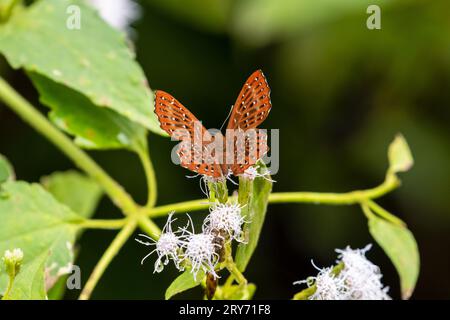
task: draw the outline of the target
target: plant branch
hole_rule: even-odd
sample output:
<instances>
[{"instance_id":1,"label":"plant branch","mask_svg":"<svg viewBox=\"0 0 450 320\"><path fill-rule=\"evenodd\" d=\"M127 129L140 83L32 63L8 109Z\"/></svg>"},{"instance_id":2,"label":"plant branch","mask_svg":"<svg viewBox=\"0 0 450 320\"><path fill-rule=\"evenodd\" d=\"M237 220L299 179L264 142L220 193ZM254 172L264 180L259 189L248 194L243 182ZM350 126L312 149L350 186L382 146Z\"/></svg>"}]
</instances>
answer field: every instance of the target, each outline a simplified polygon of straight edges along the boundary
<instances>
[{"instance_id":1,"label":"plant branch","mask_svg":"<svg viewBox=\"0 0 450 320\"><path fill-rule=\"evenodd\" d=\"M103 188L108 195L117 206L122 209L126 215L136 210L136 205L133 200L126 191L99 166L82 150L72 142L72 140L60 131L43 115L38 111L0 76L0 98L3 102L23 119L27 123L37 131L44 136L54 144L80 168L97 181Z\"/></svg>"},{"instance_id":2,"label":"plant branch","mask_svg":"<svg viewBox=\"0 0 450 320\"><path fill-rule=\"evenodd\" d=\"M384 182L375 188L370 189L353 191L345 193L326 193L304 192L291 192L273 193L269 195L269 203L309 203L335 205L350 205L355 204L372 199L378 198L388 193L400 185L400 181L396 175L388 174ZM207 209L210 205L208 199L200 199L190 201L182 202L160 206L153 208L146 208L144 213L153 218L167 215L170 212L174 211L178 213L188 212ZM230 201L236 201L236 197L230 197Z\"/></svg>"},{"instance_id":3,"label":"plant branch","mask_svg":"<svg viewBox=\"0 0 450 320\"><path fill-rule=\"evenodd\" d=\"M324 193L302 192L273 193L269 197L269 203L281 203L296 202L320 204L339 205L347 205L356 204L366 200L378 198L386 194L399 186L400 182L396 176L390 174L382 184L372 189L353 191L345 193Z\"/></svg>"},{"instance_id":4,"label":"plant branch","mask_svg":"<svg viewBox=\"0 0 450 320\"><path fill-rule=\"evenodd\" d=\"M14 272L13 274L8 276L8 284L6 290L1 299L2 300L7 300L9 299L9 295L12 289L12 288L15 278L16 274L14 269L13 273Z\"/></svg>"},{"instance_id":5,"label":"plant branch","mask_svg":"<svg viewBox=\"0 0 450 320\"><path fill-rule=\"evenodd\" d=\"M146 216L143 215L138 218L138 224L140 228L155 240L159 238L161 234L161 231L159 227L150 219Z\"/></svg>"},{"instance_id":6,"label":"plant branch","mask_svg":"<svg viewBox=\"0 0 450 320\"><path fill-rule=\"evenodd\" d=\"M128 219L124 218L126 219L90 219L84 220L78 224L79 227L87 229L104 229L111 230L120 229L125 226L126 222L127 224Z\"/></svg>"},{"instance_id":7,"label":"plant branch","mask_svg":"<svg viewBox=\"0 0 450 320\"><path fill-rule=\"evenodd\" d=\"M370 209L371 209L380 216L389 221L397 225L404 227L407 225L404 221L390 213L380 206L373 201L371 200L367 200L367 204Z\"/></svg>"},{"instance_id":8,"label":"plant branch","mask_svg":"<svg viewBox=\"0 0 450 320\"><path fill-rule=\"evenodd\" d=\"M99 280L113 259L118 253L122 247L135 230L137 225L137 219L130 219L130 220L117 235L105 252L95 267L87 282L82 291L79 298L81 300L88 300L90 297Z\"/></svg>"},{"instance_id":9,"label":"plant branch","mask_svg":"<svg viewBox=\"0 0 450 320\"><path fill-rule=\"evenodd\" d=\"M140 149L138 152L139 157L145 172L147 183L148 193L148 197L146 207L154 207L157 197L157 186L155 173L153 165L149 154L148 147L144 149Z\"/></svg>"},{"instance_id":10,"label":"plant branch","mask_svg":"<svg viewBox=\"0 0 450 320\"><path fill-rule=\"evenodd\" d=\"M227 263L226 267L230 273L236 280L240 286L244 286L247 285L247 280L244 276L239 270L234 262L235 261L229 261L231 262Z\"/></svg>"}]
</instances>

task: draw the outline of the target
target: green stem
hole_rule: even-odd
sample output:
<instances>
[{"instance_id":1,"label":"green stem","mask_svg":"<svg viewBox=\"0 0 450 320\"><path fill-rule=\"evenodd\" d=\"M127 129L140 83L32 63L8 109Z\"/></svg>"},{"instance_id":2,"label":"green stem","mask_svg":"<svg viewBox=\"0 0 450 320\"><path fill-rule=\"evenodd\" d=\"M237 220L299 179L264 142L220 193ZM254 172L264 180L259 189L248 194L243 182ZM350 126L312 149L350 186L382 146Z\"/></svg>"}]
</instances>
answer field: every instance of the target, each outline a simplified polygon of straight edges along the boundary
<instances>
[{"instance_id":1,"label":"green stem","mask_svg":"<svg viewBox=\"0 0 450 320\"><path fill-rule=\"evenodd\" d=\"M14 270L14 274L10 275L9 274L9 278L7 288L1 300L8 300L9 298L10 291L12 290L12 286L15 279L15 272Z\"/></svg>"},{"instance_id":2,"label":"green stem","mask_svg":"<svg viewBox=\"0 0 450 320\"><path fill-rule=\"evenodd\" d=\"M239 285L243 286L247 285L247 280L244 276L239 270L233 260L232 262L226 264L228 265L226 266L231 275L235 278Z\"/></svg>"},{"instance_id":3,"label":"green stem","mask_svg":"<svg viewBox=\"0 0 450 320\"><path fill-rule=\"evenodd\" d=\"M369 219L375 217L374 213L371 211L368 205L367 201L364 201L360 203L360 205L364 214L368 220Z\"/></svg>"},{"instance_id":4,"label":"green stem","mask_svg":"<svg viewBox=\"0 0 450 320\"><path fill-rule=\"evenodd\" d=\"M394 175L388 175L383 183L375 188L364 190L353 191L345 193L325 193L303 192L295 192L273 193L269 195L269 203L309 203L335 205L346 205L357 204L367 200L378 198L391 191L400 185L399 179ZM145 209L145 213L152 218L157 217L164 216L173 211L180 213L207 209L210 205L208 199L200 199L190 201L182 202ZM236 197L230 197L229 201L236 201Z\"/></svg>"},{"instance_id":5,"label":"green stem","mask_svg":"<svg viewBox=\"0 0 450 320\"><path fill-rule=\"evenodd\" d=\"M138 151L138 154L143 167L145 172L147 183L148 193L148 197L146 207L151 208L156 204L157 196L157 185L155 171L149 154L148 147Z\"/></svg>"},{"instance_id":6,"label":"green stem","mask_svg":"<svg viewBox=\"0 0 450 320\"><path fill-rule=\"evenodd\" d=\"M402 226L406 226L406 223L399 218L390 213L373 201L371 200L367 200L367 204L370 209L385 219L397 225Z\"/></svg>"},{"instance_id":7,"label":"green stem","mask_svg":"<svg viewBox=\"0 0 450 320\"><path fill-rule=\"evenodd\" d=\"M37 131L44 136L59 148L64 153L79 167L98 182L116 205L126 214L136 211L136 205L133 200L126 191L99 166L83 151L72 142L72 140L60 131L53 125L38 111L26 100L9 85L4 79L0 77L0 99L26 122Z\"/></svg>"},{"instance_id":8,"label":"green stem","mask_svg":"<svg viewBox=\"0 0 450 320\"><path fill-rule=\"evenodd\" d=\"M137 219L131 219L123 228L117 235L105 252L95 267L82 291L79 298L81 300L88 300L90 297L99 280L113 259L117 254L128 239L132 234L136 228L137 224Z\"/></svg>"},{"instance_id":9,"label":"green stem","mask_svg":"<svg viewBox=\"0 0 450 320\"><path fill-rule=\"evenodd\" d=\"M83 220L80 224L79 222L79 227L89 229L112 229L110 230L120 229L127 223L128 219L86 219L88 220Z\"/></svg>"},{"instance_id":10,"label":"green stem","mask_svg":"<svg viewBox=\"0 0 450 320\"><path fill-rule=\"evenodd\" d=\"M161 234L161 231L159 227L151 220L146 216L140 216L138 219L138 223L140 228L155 240L158 239Z\"/></svg>"},{"instance_id":11,"label":"green stem","mask_svg":"<svg viewBox=\"0 0 450 320\"><path fill-rule=\"evenodd\" d=\"M3 7L0 6L0 22L3 23L7 21L10 17L14 9L22 0L10 0L8 4L5 3Z\"/></svg>"},{"instance_id":12,"label":"green stem","mask_svg":"<svg viewBox=\"0 0 450 320\"><path fill-rule=\"evenodd\" d=\"M199 200L194 200L165 205L152 208L145 209L145 214L153 218L160 217L164 216L173 211L176 213L184 213L193 211L197 211L209 208L211 204L209 199L197 199Z\"/></svg>"},{"instance_id":13,"label":"green stem","mask_svg":"<svg viewBox=\"0 0 450 320\"><path fill-rule=\"evenodd\" d=\"M369 199L374 199L380 197L398 187L400 183L399 179L394 175L388 175L382 184L374 188L365 190L348 192L346 193L324 193L302 192L273 193L269 197L269 203L277 203L298 202L319 204L342 205L356 204Z\"/></svg>"}]
</instances>

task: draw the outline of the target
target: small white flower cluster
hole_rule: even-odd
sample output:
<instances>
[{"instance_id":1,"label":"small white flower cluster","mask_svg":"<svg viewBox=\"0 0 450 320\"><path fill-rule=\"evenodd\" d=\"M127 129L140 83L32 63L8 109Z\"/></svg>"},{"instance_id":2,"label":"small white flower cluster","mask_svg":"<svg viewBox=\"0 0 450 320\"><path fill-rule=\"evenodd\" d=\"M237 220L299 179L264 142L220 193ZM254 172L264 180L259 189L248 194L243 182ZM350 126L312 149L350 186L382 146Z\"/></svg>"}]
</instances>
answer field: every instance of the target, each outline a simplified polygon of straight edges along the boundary
<instances>
[{"instance_id":1,"label":"small white flower cluster","mask_svg":"<svg viewBox=\"0 0 450 320\"><path fill-rule=\"evenodd\" d=\"M258 177L264 178L265 179L271 182L276 182L270 178L270 171L266 168L260 172L257 171L261 168L257 165L253 165L255 166L250 166L250 167L246 169L242 175L245 179L246 178L250 180L253 180Z\"/></svg>"},{"instance_id":2,"label":"small white flower cluster","mask_svg":"<svg viewBox=\"0 0 450 320\"><path fill-rule=\"evenodd\" d=\"M140 263L142 263L152 254L156 252L158 257L155 263L154 272L161 272L171 259L178 270L183 271L185 266L190 264L191 272L195 279L200 269L204 271L213 274L217 279L216 267L220 260L220 252L225 242L233 240L243 242L243 237L242 226L245 221L241 214L241 207L237 204L226 204L216 203L211 206L209 215L205 218L202 228L202 233L195 233L192 221L189 216L189 219L192 231L188 230L189 223L185 227L181 228L174 232L172 228L172 223L177 219L172 219L173 213L170 214L166 223L158 240L154 240L146 235L141 234L139 235L149 241L145 241L138 239L135 240L147 246L155 245L155 249L145 256Z\"/></svg>"},{"instance_id":3,"label":"small white flower cluster","mask_svg":"<svg viewBox=\"0 0 450 320\"><path fill-rule=\"evenodd\" d=\"M365 256L366 252L371 249L371 243L365 247L366 248L353 250L348 246L344 250L336 249L336 251L341 255L337 256L344 265L344 268L339 275L344 281L348 289L346 293L348 300L391 300L390 296L388 295L389 287L384 287L381 281L382 275L378 266L369 261Z\"/></svg>"},{"instance_id":4,"label":"small white flower cluster","mask_svg":"<svg viewBox=\"0 0 450 320\"><path fill-rule=\"evenodd\" d=\"M20 248L16 248L12 250L6 250L4 254L3 258L5 262L7 261L13 263L21 262L23 259L23 252Z\"/></svg>"},{"instance_id":5,"label":"small white flower cluster","mask_svg":"<svg viewBox=\"0 0 450 320\"><path fill-rule=\"evenodd\" d=\"M320 269L318 275L307 280L294 282L294 284L307 283L308 287L315 284L316 288L315 292L307 299L314 300L390 300L388 293L389 287L383 287L381 281L382 275L378 267L371 262L365 257L365 253L371 248L371 244L365 247L366 248L353 250L349 247L342 250L336 249L339 254L337 264L343 263L343 269L339 272L334 272L332 267Z\"/></svg>"},{"instance_id":6,"label":"small white flower cluster","mask_svg":"<svg viewBox=\"0 0 450 320\"><path fill-rule=\"evenodd\" d=\"M204 223L204 229L207 233L211 233L216 232L222 230L228 235L230 239L233 239L239 242L243 242L244 240L242 226L245 222L245 220L241 213L241 206L238 204L226 204L216 203L210 210L210 214L205 218Z\"/></svg>"},{"instance_id":7,"label":"small white flower cluster","mask_svg":"<svg viewBox=\"0 0 450 320\"><path fill-rule=\"evenodd\" d=\"M16 248L12 250L6 250L2 258L3 263L4 263L7 274L11 277L15 277L16 275L20 270L23 261L24 255L23 251L20 248Z\"/></svg>"}]
</instances>

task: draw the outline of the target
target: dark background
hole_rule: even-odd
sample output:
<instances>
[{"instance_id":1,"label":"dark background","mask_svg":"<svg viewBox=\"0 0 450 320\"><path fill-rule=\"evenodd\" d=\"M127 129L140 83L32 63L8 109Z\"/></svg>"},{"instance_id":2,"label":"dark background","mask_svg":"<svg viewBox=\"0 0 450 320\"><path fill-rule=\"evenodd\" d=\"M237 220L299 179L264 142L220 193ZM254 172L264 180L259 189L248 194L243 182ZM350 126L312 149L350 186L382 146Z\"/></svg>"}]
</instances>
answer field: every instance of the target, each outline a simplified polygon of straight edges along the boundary
<instances>
[{"instance_id":1,"label":"dark background","mask_svg":"<svg viewBox=\"0 0 450 320\"><path fill-rule=\"evenodd\" d=\"M383 180L387 164L387 147L397 132L403 133L410 145L416 163L411 171L402 175L403 186L379 200L386 209L405 220L417 239L421 257L421 272L413 299L448 299L450 295L450 217L449 184L450 170L449 128L450 112L450 4L447 0L370 2L379 3L382 9L382 30L366 29L366 5L345 5L353 1L335 1L343 5L326 5L327 1L263 0L193 0L177 1L140 1L144 16L134 24L134 40L138 58L153 89L159 88L172 93L209 127L220 127L246 78L257 68L263 69L272 90L273 111L262 127L280 129L280 168L273 191L326 191L340 192L376 186ZM318 206L306 204L270 205L259 245L246 273L247 279L257 284L256 299L288 299L301 288L291 283L317 273L310 263L311 257L318 266L330 266L337 258L334 249L350 245L355 248L374 242L368 233L366 219L357 206ZM13 163L19 180L35 181L53 171L73 168L73 164L52 145L32 130L7 108L0 104L0 151ZM165 289L178 273L170 267L160 274L153 275L153 258L142 267L139 262L148 249L130 239L97 286L93 298L162 299ZM173 141L149 133L149 142L159 184L159 205L202 197L197 180L185 178L187 171L170 163L170 153ZM136 156L124 151L89 152L141 202L145 201L146 189L142 171ZM83 284L116 232L111 231L87 231L81 239L78 263L82 269ZM390 295L399 299L399 281L394 267L376 244L367 256L384 272L383 283L391 287ZM0 59L0 72L23 94L37 105L37 93L22 72L13 72ZM97 218L119 218L120 214L105 197L98 210ZM199 288L178 296L184 298L199 298L202 294ZM66 298L76 298L79 292L66 293ZM192 215L203 219L205 212Z\"/></svg>"}]
</instances>

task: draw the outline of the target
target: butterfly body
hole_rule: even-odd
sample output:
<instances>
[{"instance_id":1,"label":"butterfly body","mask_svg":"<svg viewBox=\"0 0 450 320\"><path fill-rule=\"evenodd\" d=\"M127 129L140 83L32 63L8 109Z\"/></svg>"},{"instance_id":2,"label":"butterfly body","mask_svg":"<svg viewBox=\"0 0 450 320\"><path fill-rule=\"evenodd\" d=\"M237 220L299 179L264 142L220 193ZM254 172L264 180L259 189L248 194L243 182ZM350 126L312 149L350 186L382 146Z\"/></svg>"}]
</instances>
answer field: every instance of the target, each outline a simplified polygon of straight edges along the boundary
<instances>
[{"instance_id":1,"label":"butterfly body","mask_svg":"<svg viewBox=\"0 0 450 320\"><path fill-rule=\"evenodd\" d=\"M225 135L220 132L210 133L192 113L170 94L160 90L156 91L155 110L159 120L161 128L167 132L173 139L181 141L177 152L182 166L194 172L216 179L226 177L231 173L237 176L242 174L268 151L267 142L267 136L264 131L257 128L267 117L271 109L270 90L265 77L261 70L256 70L247 80L240 92L231 112Z\"/></svg>"}]
</instances>

